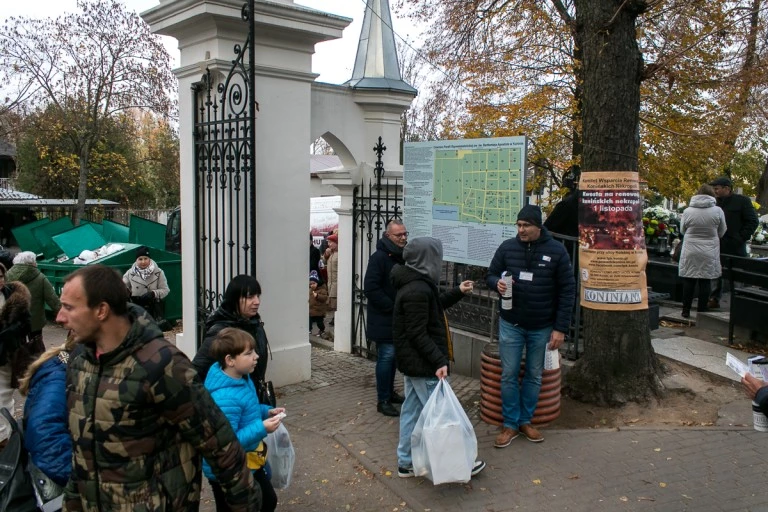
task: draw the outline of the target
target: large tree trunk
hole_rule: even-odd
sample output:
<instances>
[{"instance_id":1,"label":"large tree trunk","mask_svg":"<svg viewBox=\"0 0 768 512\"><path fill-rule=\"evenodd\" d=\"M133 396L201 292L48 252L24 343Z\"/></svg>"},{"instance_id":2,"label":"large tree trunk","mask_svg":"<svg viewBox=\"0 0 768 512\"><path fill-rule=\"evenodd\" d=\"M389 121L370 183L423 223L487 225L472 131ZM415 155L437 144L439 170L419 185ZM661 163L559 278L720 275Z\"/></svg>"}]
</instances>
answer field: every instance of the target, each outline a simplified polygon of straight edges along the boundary
<instances>
[{"instance_id":1,"label":"large tree trunk","mask_svg":"<svg viewBox=\"0 0 768 512\"><path fill-rule=\"evenodd\" d=\"M635 19L647 6L642 0L575 0L576 20L583 51L582 74L583 78L583 147L582 172L601 171L638 172L640 85L643 63L635 37ZM617 405L632 401L644 401L661 393L662 386L658 374L659 366L651 344L647 310L627 312L598 311L584 308L584 354L568 374L567 383L568 392L575 398L600 404Z\"/></svg>"},{"instance_id":2,"label":"large tree trunk","mask_svg":"<svg viewBox=\"0 0 768 512\"><path fill-rule=\"evenodd\" d=\"M84 217L85 208L85 204L87 197L87 191L88 171L90 151L87 146L80 151L80 165L77 200L77 204L73 221L74 225L78 226Z\"/></svg>"}]
</instances>

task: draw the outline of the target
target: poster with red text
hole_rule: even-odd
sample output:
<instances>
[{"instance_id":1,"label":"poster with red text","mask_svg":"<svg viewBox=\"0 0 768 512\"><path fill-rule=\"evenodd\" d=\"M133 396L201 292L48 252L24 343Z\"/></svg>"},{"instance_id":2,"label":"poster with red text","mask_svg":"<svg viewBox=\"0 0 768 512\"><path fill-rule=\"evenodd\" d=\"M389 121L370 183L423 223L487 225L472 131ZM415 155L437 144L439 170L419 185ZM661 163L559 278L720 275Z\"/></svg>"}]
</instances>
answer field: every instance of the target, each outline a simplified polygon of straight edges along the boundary
<instances>
[{"instance_id":1,"label":"poster with red text","mask_svg":"<svg viewBox=\"0 0 768 512\"><path fill-rule=\"evenodd\" d=\"M579 248L581 291L581 306L592 309L622 311L648 309L645 267L647 263L647 256L642 218L642 198L639 191L638 173L634 172L584 172L579 183Z\"/></svg>"}]
</instances>

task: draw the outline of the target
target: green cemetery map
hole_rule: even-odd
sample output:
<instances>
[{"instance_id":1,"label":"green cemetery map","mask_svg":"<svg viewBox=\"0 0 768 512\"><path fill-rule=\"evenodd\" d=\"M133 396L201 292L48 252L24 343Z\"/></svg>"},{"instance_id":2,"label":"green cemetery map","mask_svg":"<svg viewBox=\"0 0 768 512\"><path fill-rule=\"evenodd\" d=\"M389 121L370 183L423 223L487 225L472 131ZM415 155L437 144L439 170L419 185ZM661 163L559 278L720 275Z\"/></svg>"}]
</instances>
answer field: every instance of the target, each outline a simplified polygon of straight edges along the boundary
<instances>
[{"instance_id":1,"label":"green cemetery map","mask_svg":"<svg viewBox=\"0 0 768 512\"><path fill-rule=\"evenodd\" d=\"M446 150L442 149L435 152L435 161L433 204L437 206L454 207L458 209L458 221L471 222L490 224L514 224L519 210L523 204L524 191L519 188L522 182L521 149L506 148Z\"/></svg>"}]
</instances>

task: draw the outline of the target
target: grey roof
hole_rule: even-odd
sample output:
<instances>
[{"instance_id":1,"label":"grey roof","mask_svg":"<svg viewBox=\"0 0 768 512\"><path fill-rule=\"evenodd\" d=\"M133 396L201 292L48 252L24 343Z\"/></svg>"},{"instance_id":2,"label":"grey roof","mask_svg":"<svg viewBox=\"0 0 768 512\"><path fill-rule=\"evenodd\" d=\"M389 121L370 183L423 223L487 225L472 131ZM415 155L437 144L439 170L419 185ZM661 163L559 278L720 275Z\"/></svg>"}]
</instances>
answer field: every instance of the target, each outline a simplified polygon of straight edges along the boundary
<instances>
[{"instance_id":1,"label":"grey roof","mask_svg":"<svg viewBox=\"0 0 768 512\"><path fill-rule=\"evenodd\" d=\"M5 156L16 157L16 149L14 145L8 141L0 138L0 156Z\"/></svg>"},{"instance_id":2,"label":"grey roof","mask_svg":"<svg viewBox=\"0 0 768 512\"><path fill-rule=\"evenodd\" d=\"M400 71L391 19L389 0L367 0L352 78L346 84L355 89L369 89L392 90L414 94L418 91L403 80Z\"/></svg>"},{"instance_id":3,"label":"grey roof","mask_svg":"<svg viewBox=\"0 0 768 512\"><path fill-rule=\"evenodd\" d=\"M337 155L310 155L310 172L312 173L323 170L331 168L338 167L342 165L341 160Z\"/></svg>"},{"instance_id":4,"label":"grey roof","mask_svg":"<svg viewBox=\"0 0 768 512\"><path fill-rule=\"evenodd\" d=\"M21 192L16 193L31 197L8 197L4 194L0 194L0 206L7 207L27 207L31 208L38 207L74 207L77 203L77 199L48 199ZM119 203L113 201L100 199L86 199L86 207L99 206L119 206Z\"/></svg>"},{"instance_id":5,"label":"grey roof","mask_svg":"<svg viewBox=\"0 0 768 512\"><path fill-rule=\"evenodd\" d=\"M28 200L41 199L36 195L19 191L12 188L0 188L0 201L9 200Z\"/></svg>"}]
</instances>

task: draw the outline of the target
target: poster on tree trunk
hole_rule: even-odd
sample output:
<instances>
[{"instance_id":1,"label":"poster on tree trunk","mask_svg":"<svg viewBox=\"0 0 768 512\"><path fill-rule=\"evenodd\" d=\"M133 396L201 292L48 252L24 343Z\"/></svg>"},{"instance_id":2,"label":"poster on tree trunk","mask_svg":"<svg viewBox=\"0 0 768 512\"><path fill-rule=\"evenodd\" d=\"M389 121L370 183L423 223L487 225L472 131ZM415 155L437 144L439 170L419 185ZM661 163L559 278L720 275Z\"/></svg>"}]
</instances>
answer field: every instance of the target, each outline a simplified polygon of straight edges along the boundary
<instances>
[{"instance_id":1,"label":"poster on tree trunk","mask_svg":"<svg viewBox=\"0 0 768 512\"><path fill-rule=\"evenodd\" d=\"M634 172L584 172L581 177L579 188L579 247L581 294L581 306L591 309L621 311L648 309L645 269L647 262L647 256L642 218L642 198L639 191L638 173Z\"/></svg>"}]
</instances>

